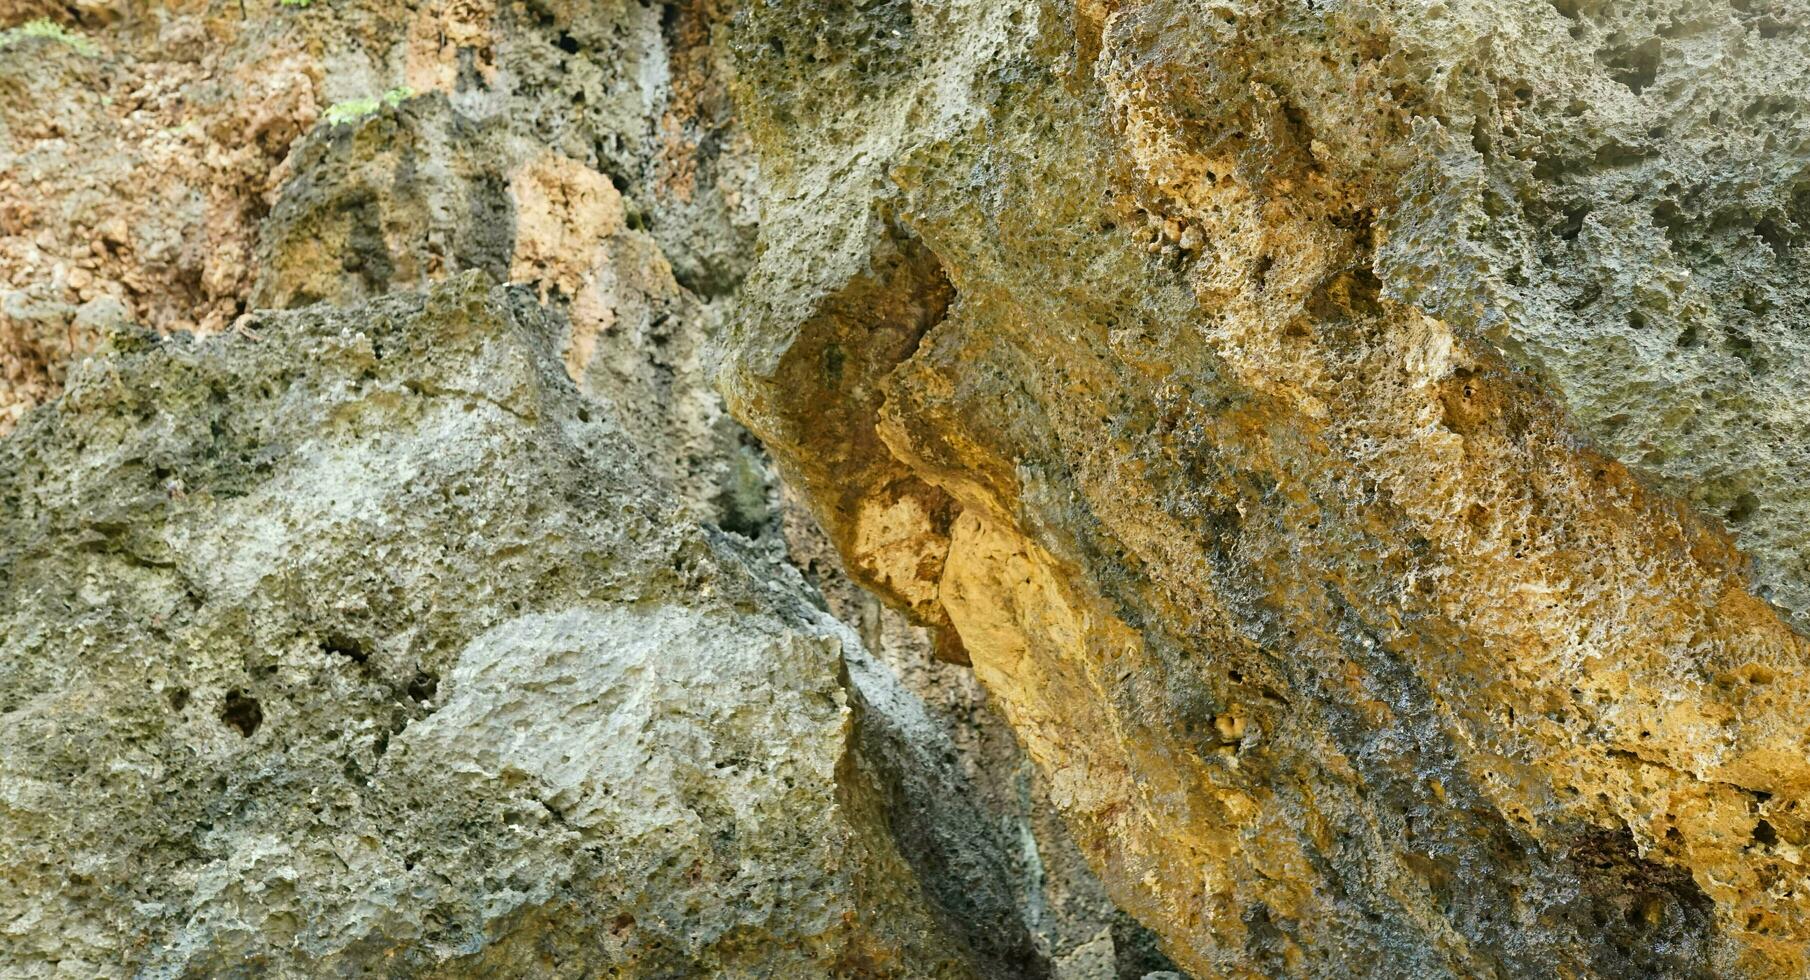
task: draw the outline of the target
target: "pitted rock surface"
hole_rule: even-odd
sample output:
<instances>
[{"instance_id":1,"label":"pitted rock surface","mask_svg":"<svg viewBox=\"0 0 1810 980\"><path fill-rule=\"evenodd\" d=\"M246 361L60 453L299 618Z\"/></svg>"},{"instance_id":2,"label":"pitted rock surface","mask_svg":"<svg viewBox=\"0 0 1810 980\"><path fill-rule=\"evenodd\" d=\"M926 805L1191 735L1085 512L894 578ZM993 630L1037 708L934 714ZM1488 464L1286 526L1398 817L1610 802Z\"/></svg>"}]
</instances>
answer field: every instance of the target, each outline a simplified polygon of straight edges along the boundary
<instances>
[{"instance_id":1,"label":"pitted rock surface","mask_svg":"<svg viewBox=\"0 0 1810 980\"><path fill-rule=\"evenodd\" d=\"M1803 279L1804 11L1798 3L1308 3L1166 0L846 5L779 1L747 6L736 40L738 92L764 175L762 249L728 345L724 390L811 501L853 576L949 639L1001 704L1106 887L1184 967L1206 976L1797 975L1807 967L1804 791L1810 780L1802 590L1797 398Z\"/></svg>"},{"instance_id":2,"label":"pitted rock surface","mask_svg":"<svg viewBox=\"0 0 1810 980\"><path fill-rule=\"evenodd\" d=\"M320 976L378 971L387 976L951 976L1042 975L998 870L1001 851L920 703L866 657L853 633L817 609L796 573L687 518L666 487L645 474L606 401L582 397L560 366L557 327L529 293L461 276L425 296L395 296L362 308L267 314L246 332L196 342L122 331L75 373L67 393L0 443L0 901L0 972L10 976ZM895 839L893 813L934 813L934 828Z\"/></svg>"}]
</instances>

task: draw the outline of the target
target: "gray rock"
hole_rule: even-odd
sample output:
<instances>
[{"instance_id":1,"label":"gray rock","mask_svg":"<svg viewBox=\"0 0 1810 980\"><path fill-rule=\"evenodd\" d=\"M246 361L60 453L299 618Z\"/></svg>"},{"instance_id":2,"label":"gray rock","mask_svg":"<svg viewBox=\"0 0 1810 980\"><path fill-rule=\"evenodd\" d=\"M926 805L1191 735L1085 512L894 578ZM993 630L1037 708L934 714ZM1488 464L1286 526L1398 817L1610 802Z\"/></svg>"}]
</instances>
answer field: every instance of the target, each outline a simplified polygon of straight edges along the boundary
<instances>
[{"instance_id":1,"label":"gray rock","mask_svg":"<svg viewBox=\"0 0 1810 980\"><path fill-rule=\"evenodd\" d=\"M467 274L423 296L393 296L362 308L266 314L243 333L201 341L119 333L0 448L0 970L5 976L944 976L1012 976L1011 906L988 896L989 838L957 829L964 812L922 708L865 659L852 633L813 606L802 580L688 519L637 466L606 402L582 398L560 368L554 324L524 289L491 289ZM913 782L955 795L937 805L944 839L894 843L889 806L924 804ZM924 853L957 867L926 888ZM980 907L999 919L976 931L955 918Z\"/></svg>"}]
</instances>

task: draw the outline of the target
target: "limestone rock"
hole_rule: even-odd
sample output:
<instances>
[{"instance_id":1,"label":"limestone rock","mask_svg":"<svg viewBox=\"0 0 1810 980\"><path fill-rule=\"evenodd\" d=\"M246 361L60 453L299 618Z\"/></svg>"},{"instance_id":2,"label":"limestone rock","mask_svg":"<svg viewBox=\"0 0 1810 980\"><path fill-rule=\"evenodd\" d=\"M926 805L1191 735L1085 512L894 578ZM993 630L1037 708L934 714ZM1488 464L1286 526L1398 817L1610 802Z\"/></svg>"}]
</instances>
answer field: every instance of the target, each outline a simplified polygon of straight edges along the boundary
<instances>
[{"instance_id":1,"label":"limestone rock","mask_svg":"<svg viewBox=\"0 0 1810 980\"><path fill-rule=\"evenodd\" d=\"M412 48L404 75L423 86L400 104L342 124L317 126L294 145L270 213L261 225L251 306L287 308L325 301L347 306L395 290L417 289L462 270L481 269L495 278L533 285L543 301L567 322L562 360L581 387L614 393L620 420L649 467L705 520L754 537L774 529L771 477L752 440L724 411L709 378L705 350L722 317L722 295L740 277L750 216L725 201L747 177L728 160L729 122L712 114L691 88L711 85L708 38L715 16L688 9L689 47L667 47L656 11L636 4L558 5L541 16L507 7L473 19L447 7L422 36L453 32L468 42L452 46L481 67L474 78L429 68ZM382 11L346 4L334 13L347 22L335 37L381 65L387 38L367 22ZM662 81L673 58L693 65L685 80ZM655 139L656 114L666 136L692 131L692 142ZM683 201L670 184L673 167L686 172Z\"/></svg>"},{"instance_id":2,"label":"limestone rock","mask_svg":"<svg viewBox=\"0 0 1810 980\"><path fill-rule=\"evenodd\" d=\"M920 697L932 724L948 735L966 795L983 819L1002 829L1005 879L1025 928L1055 976L1072 980L1138 980L1151 971L1172 970L1174 965L1161 953L1155 936L1116 906L1088 867L1049 798L1049 782L1023 751L1005 718L969 668L934 658L932 635L851 582L828 540L799 499L788 488L784 509L787 556L820 591L833 614L859 631L864 648L896 675L900 684ZM924 822L929 827L966 824L938 818Z\"/></svg>"},{"instance_id":3,"label":"limestone rock","mask_svg":"<svg viewBox=\"0 0 1810 980\"><path fill-rule=\"evenodd\" d=\"M317 298L354 302L480 267L499 279L541 271L512 264L518 173L533 161L558 158L621 192L625 221L648 241L664 276L707 304L732 290L749 264L754 221L753 164L726 97L720 27L728 12L715 2L637 3L341 0L251 8L234 0L160 4L100 0L74 4L9 3L0 22L49 16L78 44L34 37L0 49L0 288L76 305L104 297L123 305L133 320L160 331L216 332L253 307L303 305ZM21 357L0 378L0 432L57 390L66 354L50 350L41 365ZM581 339L609 329L603 291L567 295ZM0 314L0 347L31 347L35 328ZM667 325L666 335L704 334L715 313ZM574 222L572 235L598 237L599 229Z\"/></svg>"},{"instance_id":4,"label":"limestone rock","mask_svg":"<svg viewBox=\"0 0 1810 980\"><path fill-rule=\"evenodd\" d=\"M264 196L273 186L290 143L315 122L317 65L291 48L243 38L244 16L143 9L122 11L115 2L54 5L60 9L32 11L33 4L7 4L2 16L8 28L27 16L83 14L85 20L65 27L73 42L41 37L0 46L0 291L26 293L51 304L116 303L135 321L162 331L223 329L242 309ZM67 360L87 351L79 334L49 350L34 339L34 323L0 309L0 350L10 355L0 376L0 433L9 429L23 411L57 393ZM218 45L205 58L195 36L204 21ZM164 34L158 21L188 28ZM278 31L264 19L264 41ZM114 28L110 37L91 29L101 24Z\"/></svg>"},{"instance_id":5,"label":"limestone rock","mask_svg":"<svg viewBox=\"0 0 1810 980\"><path fill-rule=\"evenodd\" d=\"M406 333L433 335L442 310L380 299L476 271L520 284L545 307L534 331L581 390L615 435L603 458L678 527L697 521L750 539L756 567L785 556L774 473L756 441L727 415L711 384L710 345L753 254L755 160L726 91L725 4L342 0L261 8L226 0L164 6L104 1L30 10L63 21L95 43L91 56L42 42L0 53L0 284L19 287L0 297L0 435L32 406L57 396L68 368L110 336L115 349L146 346L127 323L178 335L159 355L257 357L242 379L263 399L313 371L314 347L286 336L292 322L387 336L397 309ZM813 753L842 751L838 800L861 826L886 825L899 863L868 862L861 882L822 885L844 911L890 917L890 884L925 897L898 921L982 976L1043 976L1085 944L1110 977L1167 965L1088 873L1002 720L966 671L936 669L913 630L874 667L836 626L848 683L825 686L820 654L769 680L738 660L723 669L753 691L770 684L847 699L852 728L788 727L753 711L796 712L797 697L735 702L737 711L694 720L703 737L768 723ZM692 619L630 623L613 611L561 606L508 633L491 605L439 649L384 665L383 691L346 709L309 703L317 727L356 723L359 766L411 758L392 726L441 735L418 756L449 766L463 737L407 691L468 677L474 691L447 720L484 731L520 723L555 746L584 739L578 722L605 707L591 695L518 709L515 686L630 688L608 676L607 663L660 660L667 648L599 646L598 635L674 632ZM561 962L634 962L685 974L731 968L705 954L621 952L616 919L566 896L590 872L529 847L507 887L527 893L534 927L482 953L447 953L449 943L471 944L476 913L409 938L389 933L342 954L316 934L358 932L339 906L313 892L276 912L257 904L224 934L148 920L145 943L181 942L201 974L238 955L311 935L306 968L269 953L274 970L360 969L381 948L402 973L519 970L514 951L574 922ZM260 529L341 495L335 469L234 505L251 538L284 541L295 528ZM209 698L195 724L220 736L226 715L267 739L275 707L248 687L204 688L170 682L170 698ZM344 435L369 473L409 470L428 438L356 441L401 424L378 412ZM372 574L323 593L393 633L407 619L390 574ZM595 773L535 754L506 754L463 765L554 775L586 807ZM623 873L603 885L623 901L684 901L705 886ZM391 864L335 880L339 893L389 903L396 888L426 887ZM443 791L411 782L397 807L483 809L486 790L467 779ZM376 624L314 636L368 673ZM688 645L714 652L742 619L704 619L715 606L698 608ZM687 760L692 729L648 729L656 766ZM119 961L124 924L66 959L66 970ZM360 498L361 520L399 519L415 498L374 490ZM81 451L81 429L56 422L18 452ZM457 386L480 412L500 379L488 364L474 364ZM166 790L177 807L214 806L213 787L186 776ZM161 461L171 508L213 494ZM650 705L691 697L688 679L633 688ZM295 848L328 831L292 822L259 831ZM666 924L695 947L723 923L681 918ZM137 361L98 358L83 399ZM808 796L774 802L770 819L812 821ZM289 445L245 432L241 453L279 458ZM246 398L233 381L209 389L207 415ZM488 544L492 525L470 526L472 555L539 544ZM482 468L463 480L485 493L522 490ZM32 912L33 943L64 927L61 912ZM79 914L120 920L120 908L90 895ZM129 854L135 824L91 846ZM0 913L43 906L25 888L0 902ZM302 588L284 577L244 586L249 604L265 589ZM247 314L326 302L343 313ZM899 691L887 668L903 671L931 711ZM411 584L413 592L459 607L467 598ZM111 804L111 790L81 787L72 798ZM238 324L232 342L187 338ZM507 820L463 831L479 844ZM897 954L907 973L933 961ZM79 397L55 417L84 418ZM720 812L693 821L718 834ZM549 660L571 646L580 666ZM241 888L231 867L211 880ZM194 911L173 898L165 917ZM872 605L831 599L845 613Z\"/></svg>"},{"instance_id":6,"label":"limestone rock","mask_svg":"<svg viewBox=\"0 0 1810 980\"><path fill-rule=\"evenodd\" d=\"M78 368L65 394L0 443L0 972L9 977L94 976L1036 976L1041 969L998 881L999 851L919 703L866 657L852 633L813 606L798 575L692 520L640 466L606 400L586 399L565 378L556 326L528 289L488 287L466 274L423 296L392 296L363 307L263 314L243 331L201 341L114 330L106 350ZM936 814L935 828L897 832L899 809Z\"/></svg>"},{"instance_id":7,"label":"limestone rock","mask_svg":"<svg viewBox=\"0 0 1810 980\"><path fill-rule=\"evenodd\" d=\"M1802 480L1795 391L1802 378L1805 99L1810 41L1801 4L1491 0L1440 3L1141 0L844 4L775 0L748 5L734 41L742 119L762 155L762 248L731 337L722 382L733 406L807 495L854 577L957 642L1043 771L1084 852L1122 906L1157 931L1175 962L1201 975L1416 976L1783 976L1806 970L1810 695L1802 617Z\"/></svg>"}]
</instances>

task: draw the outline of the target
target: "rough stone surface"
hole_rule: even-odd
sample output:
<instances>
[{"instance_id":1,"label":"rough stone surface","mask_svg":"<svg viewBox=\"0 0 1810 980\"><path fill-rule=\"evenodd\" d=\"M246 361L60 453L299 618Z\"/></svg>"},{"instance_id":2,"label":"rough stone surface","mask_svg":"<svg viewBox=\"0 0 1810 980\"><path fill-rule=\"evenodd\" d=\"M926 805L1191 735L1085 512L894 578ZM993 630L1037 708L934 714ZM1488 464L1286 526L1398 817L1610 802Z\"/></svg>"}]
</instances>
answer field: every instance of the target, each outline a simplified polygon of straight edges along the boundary
<instances>
[{"instance_id":1,"label":"rough stone surface","mask_svg":"<svg viewBox=\"0 0 1810 980\"><path fill-rule=\"evenodd\" d=\"M98 343L100 323L125 319L162 332L218 333L253 308L294 307L324 300L347 306L471 269L531 285L569 324L565 361L575 379L641 395L619 399L636 445L702 519L754 536L776 530L772 476L753 440L723 412L704 363L705 347L751 257L754 171L726 99L718 4L343 0L298 5L192 0L171 4L97 0L71 5L0 3L0 25L50 15L88 47L35 37L0 48L0 433L60 389L68 364ZM331 111L388 92L407 96L354 119Z\"/></svg>"},{"instance_id":2,"label":"rough stone surface","mask_svg":"<svg viewBox=\"0 0 1810 980\"><path fill-rule=\"evenodd\" d=\"M629 228L628 203L607 175L513 131L508 117L468 118L444 94L430 93L357 123L321 130L299 145L290 163L295 171L264 225L254 306L291 307L324 301L347 306L394 290L418 288L459 270L480 269L496 278L530 284L564 321L562 360L582 386L616 393L623 423L650 467L672 482L700 517L757 537L774 522L765 466L745 433L723 410L705 365L705 348L721 317L720 306L679 284L667 252L639 219Z\"/></svg>"},{"instance_id":3,"label":"rough stone surface","mask_svg":"<svg viewBox=\"0 0 1810 980\"><path fill-rule=\"evenodd\" d=\"M934 659L932 635L851 582L840 564L833 547L801 501L787 491L782 509L788 557L822 593L832 613L859 631L864 647L895 673L903 686L920 696L934 724L951 739L955 761L981 818L998 829L1013 901L1040 954L1060 980L1141 980L1149 972L1174 968L1158 948L1156 937L1115 906L1090 870L1049 800L1049 783L1022 750L1005 719L968 668Z\"/></svg>"},{"instance_id":4,"label":"rough stone surface","mask_svg":"<svg viewBox=\"0 0 1810 980\"><path fill-rule=\"evenodd\" d=\"M1801 402L1806 34L1802 4L1188 0L862 4L775 0L745 6L734 45L742 120L762 154L762 248L730 340L723 382L732 404L810 500L853 577L939 632L1000 702L1088 857L1120 904L1159 933L1175 962L1201 975L1797 976L1806 969L1807 648L1802 636Z\"/></svg>"},{"instance_id":5,"label":"rough stone surface","mask_svg":"<svg viewBox=\"0 0 1810 980\"><path fill-rule=\"evenodd\" d=\"M710 383L709 345L752 258L755 163L727 96L722 3L388 2L349 0L267 8L224 0L156 4L97 0L76 5L0 4L0 23L49 15L94 44L90 51L39 39L0 51L0 286L0 431L60 390L71 364L136 326L208 336L232 326L233 342L171 342L202 360L271 343L273 351L210 393L204 417L242 399L267 399L296 343L267 336L291 320L246 311L330 303L346 313L309 312L307 322L366 323L370 303L474 270L521 284L545 307L543 337L582 392L609 405L612 468L641 473L673 523L701 522L750 539L762 562L805 544L780 530L779 489L762 449L728 416ZM838 789L858 825L885 824L901 861L871 874L928 898L898 928L920 929L962 969L990 976L1138 977L1165 962L1089 873L1009 731L967 671L933 666L918 633L891 614L874 638L884 666L844 642L849 681L830 691L820 655L770 679L737 660L731 673L752 691L772 683L846 699L854 719ZM244 951L311 937L303 959L263 958L272 969L467 973L502 969L523 942L540 943L574 909L575 935L548 955L577 970L604 905L569 899L586 879L624 903L659 900L668 880L600 879L530 847L507 886L528 895L500 920L462 905L464 918L334 951L323 935L359 931L319 892L276 911L255 903L227 942L165 921L190 910L162 867L146 867L145 888L171 892L158 921L132 934L190 943L196 975ZM433 653L435 677L465 677L475 693L436 712L476 732L520 723L554 745L579 743L609 697L576 699L561 680L626 691L599 662L663 662L677 644L742 656L742 618L717 616L674 645L610 646L669 626L605 612L576 621L562 607L506 636L460 635L480 659L467 671L454 650ZM348 742L366 769L404 720L444 741L464 739L408 696L394 709L309 703L315 727L378 725ZM705 734L766 728L802 743L830 732L785 721L797 704L788 694L692 721ZM239 513L243 522L316 507L340 490L322 469L317 482L271 489ZM510 754L472 764L551 773L582 802L597 771ZM394 610L396 584L385 573L329 589L345 608ZM61 962L65 973L129 962L120 932L103 932ZM332 887L382 903L415 879L368 867ZM861 618L878 609L829 566L812 573L837 610ZM412 472L421 444L359 443L368 469ZM622 957L660 973L735 972L730 958L660 959L630 950ZM654 767L690 760L691 729L657 728L646 737ZM367 791L366 812L433 806L429 787ZM263 863L213 869L215 891L265 892ZM890 916L884 887L843 882L842 910ZM740 833L735 810L703 807L691 822L711 840ZM314 825L261 823L244 818L284 848L313 846ZM486 399L515 383L478 364L458 389ZM34 904L20 935L52 946L60 920ZM441 800L459 814L494 803L468 778ZM692 680L636 688L639 705L686 699ZM408 91L357 119L344 117L344 103L403 87ZM474 926L515 937L458 960L447 944L479 945ZM246 595L259 624L265 588L293 598L289 578L266 578ZM722 921L665 923L702 949ZM17 826L8 840L40 849L58 824ZM95 827L91 847L129 852L136 824L110 839ZM63 799L111 805L111 788L85 785ZM390 664L389 694L431 677ZM768 932L812 933L817 906ZM512 693L550 684L560 693L544 705ZM933 705L928 713L888 677L890 668ZM487 846L492 824L467 823L471 847ZM89 893L81 915L122 918ZM377 494L364 505L371 516L405 499ZM264 731L267 700L241 689ZM769 813L814 804L790 797L762 804ZM582 666L550 661L554 647L572 647ZM223 832L209 841L214 856L241 839ZM48 451L63 435L37 434L31 452ZM381 414L361 423L364 436L393 423ZM372 652L356 645L340 655L369 665ZM395 852L411 823L376 844ZM457 752L438 743L426 756L440 764ZM246 700L234 700L236 723L251 724ZM117 371L124 362L108 357L86 370ZM214 760L234 780L237 757ZM404 933L421 907L400 911Z\"/></svg>"},{"instance_id":6,"label":"rough stone surface","mask_svg":"<svg viewBox=\"0 0 1810 980\"><path fill-rule=\"evenodd\" d=\"M0 973L10 976L412 975L1049 976L1800 976L1810 969L1803 799L1810 786L1810 554L1802 342L1810 303L1810 11L1801 0L859 0L258 0L0 0L0 27L48 16L77 34L0 42ZM722 340L721 386L787 477L710 389Z\"/></svg>"},{"instance_id":7,"label":"rough stone surface","mask_svg":"<svg viewBox=\"0 0 1810 980\"><path fill-rule=\"evenodd\" d=\"M262 315L250 336L191 341L123 331L76 373L66 394L0 443L0 973L10 976L433 975L1041 976L998 867L1000 853L922 705L864 653L851 631L809 604L797 574L684 517L668 491L642 474L609 402L581 397L557 358L558 328L524 289L489 290L469 275L423 297L391 297L365 308Z\"/></svg>"},{"instance_id":8,"label":"rough stone surface","mask_svg":"<svg viewBox=\"0 0 1810 980\"><path fill-rule=\"evenodd\" d=\"M34 304L116 303L135 321L160 330L218 330L242 310L264 197L276 184L288 145L316 121L319 65L282 39L269 20L258 37L244 37L240 18L198 15L194 10L148 10L122 3L77 4L93 31L70 25L92 52L46 37L0 46L0 293L30 296ZM33 318L17 316L11 298L0 300L0 353L8 358L0 379L0 433L11 427L24 410L56 393L67 359L93 347L97 334L72 330L47 343ZM2 9L0 24L54 12Z\"/></svg>"},{"instance_id":9,"label":"rough stone surface","mask_svg":"<svg viewBox=\"0 0 1810 980\"><path fill-rule=\"evenodd\" d=\"M338 4L312 29L342 51L334 78L360 79L367 93L401 82L418 94L395 109L339 126L317 126L295 144L285 167L289 172L261 229L251 305L284 308L323 300L346 305L396 289L414 289L460 270L481 269L499 279L528 283L569 323L562 356L579 384L617 393L621 419L645 459L703 519L753 537L775 530L771 474L752 439L724 413L705 364L705 348L722 318L723 298L745 271L752 232L752 170L724 102L714 36L721 14L707 3L659 7L616 2L517 5L427 4L411 10L407 45L384 27L398 16L387 4Z\"/></svg>"}]
</instances>

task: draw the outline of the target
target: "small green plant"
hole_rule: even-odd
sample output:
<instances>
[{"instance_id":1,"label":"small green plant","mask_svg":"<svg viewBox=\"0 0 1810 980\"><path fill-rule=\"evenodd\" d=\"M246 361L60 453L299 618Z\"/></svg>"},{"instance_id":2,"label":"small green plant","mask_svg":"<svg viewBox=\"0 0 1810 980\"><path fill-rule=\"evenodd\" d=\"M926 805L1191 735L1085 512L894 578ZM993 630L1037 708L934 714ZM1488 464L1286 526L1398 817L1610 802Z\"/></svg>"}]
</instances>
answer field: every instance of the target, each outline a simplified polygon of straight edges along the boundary
<instances>
[{"instance_id":1,"label":"small green plant","mask_svg":"<svg viewBox=\"0 0 1810 980\"><path fill-rule=\"evenodd\" d=\"M295 8L309 8L316 0L279 0L280 6Z\"/></svg>"},{"instance_id":2,"label":"small green plant","mask_svg":"<svg viewBox=\"0 0 1810 980\"><path fill-rule=\"evenodd\" d=\"M339 102L327 108L323 117L329 124L335 126L351 123L375 114L384 107L395 107L416 94L410 87L402 86L390 90L377 97L370 97Z\"/></svg>"},{"instance_id":3,"label":"small green plant","mask_svg":"<svg viewBox=\"0 0 1810 980\"><path fill-rule=\"evenodd\" d=\"M0 51L32 38L44 38L64 44L83 56L93 57L99 53L98 47L89 39L78 32L72 31L50 20L39 18L0 32Z\"/></svg>"}]
</instances>

